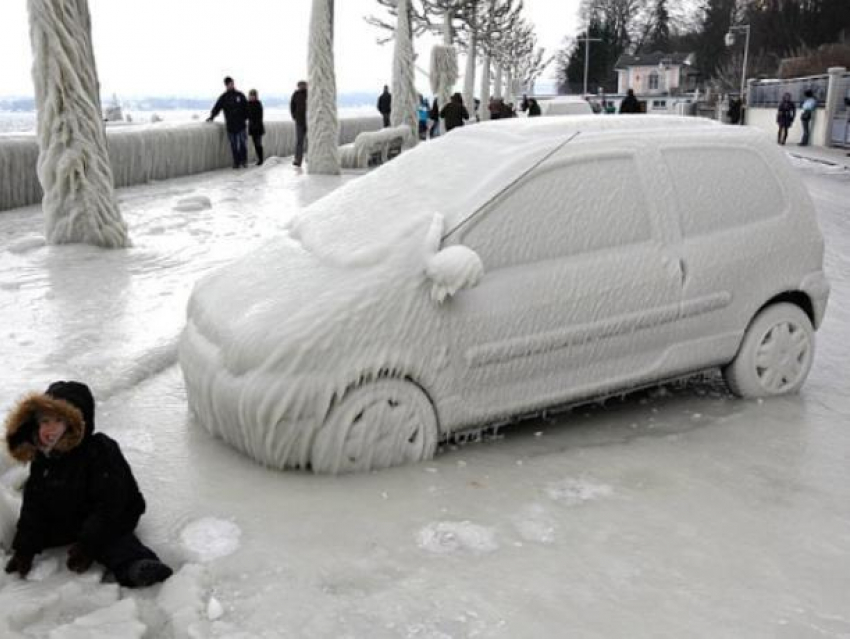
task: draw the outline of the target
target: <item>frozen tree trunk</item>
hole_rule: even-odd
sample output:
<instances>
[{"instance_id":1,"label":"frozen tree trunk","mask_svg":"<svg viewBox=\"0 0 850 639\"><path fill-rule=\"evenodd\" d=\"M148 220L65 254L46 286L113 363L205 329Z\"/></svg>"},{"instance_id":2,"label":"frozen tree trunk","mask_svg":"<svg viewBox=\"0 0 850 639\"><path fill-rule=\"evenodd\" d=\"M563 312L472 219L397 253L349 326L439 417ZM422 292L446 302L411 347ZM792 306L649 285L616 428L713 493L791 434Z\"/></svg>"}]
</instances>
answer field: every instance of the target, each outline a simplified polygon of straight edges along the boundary
<instances>
[{"instance_id":1,"label":"frozen tree trunk","mask_svg":"<svg viewBox=\"0 0 850 639\"><path fill-rule=\"evenodd\" d=\"M474 95L474 86L476 66L476 56L477 38L474 32L470 36L470 38L466 61L466 68L464 80L464 89L463 93L464 103L473 118L475 114Z\"/></svg>"},{"instance_id":2,"label":"frozen tree trunk","mask_svg":"<svg viewBox=\"0 0 850 639\"><path fill-rule=\"evenodd\" d=\"M501 63L497 63L496 68L494 82L494 86L493 93L496 98L503 98L503 68Z\"/></svg>"},{"instance_id":3,"label":"frozen tree trunk","mask_svg":"<svg viewBox=\"0 0 850 639\"><path fill-rule=\"evenodd\" d=\"M451 12L446 10L443 28L443 44L432 46L431 57L430 79L432 91L437 97L440 110L449 102L452 90L458 78L457 53L452 45L451 22ZM445 134L445 126L443 122L441 130Z\"/></svg>"},{"instance_id":4,"label":"frozen tree trunk","mask_svg":"<svg viewBox=\"0 0 850 639\"><path fill-rule=\"evenodd\" d=\"M99 88L91 36L91 24L87 0L28 0L28 5L33 63L32 71L38 115L37 133L39 146L38 175L44 194L42 203L45 219L45 235L49 244L85 243L107 248L118 248L130 245L125 224L115 198L99 95Z\"/></svg>"},{"instance_id":5,"label":"frozen tree trunk","mask_svg":"<svg viewBox=\"0 0 850 639\"><path fill-rule=\"evenodd\" d=\"M418 131L418 98L415 86L415 59L409 10L409 0L398 0L397 10L398 14L393 63L391 124L394 126L407 125L410 129L411 134L408 138L407 146L415 146L419 140Z\"/></svg>"},{"instance_id":6,"label":"frozen tree trunk","mask_svg":"<svg viewBox=\"0 0 850 639\"><path fill-rule=\"evenodd\" d=\"M482 122L490 119L489 103L490 101L490 54L485 54L482 66L482 74L480 84L480 90L479 95L481 103L480 112L480 118Z\"/></svg>"},{"instance_id":7,"label":"frozen tree trunk","mask_svg":"<svg viewBox=\"0 0 850 639\"><path fill-rule=\"evenodd\" d=\"M514 96L514 86L513 72L510 68L505 71L505 97L508 102L513 102Z\"/></svg>"},{"instance_id":8,"label":"frozen tree trunk","mask_svg":"<svg viewBox=\"0 0 850 639\"><path fill-rule=\"evenodd\" d=\"M341 170L338 145L339 127L337 108L333 42L334 0L313 0L311 13L308 54L308 86L307 117L308 127L307 170L308 174L339 174Z\"/></svg>"}]
</instances>

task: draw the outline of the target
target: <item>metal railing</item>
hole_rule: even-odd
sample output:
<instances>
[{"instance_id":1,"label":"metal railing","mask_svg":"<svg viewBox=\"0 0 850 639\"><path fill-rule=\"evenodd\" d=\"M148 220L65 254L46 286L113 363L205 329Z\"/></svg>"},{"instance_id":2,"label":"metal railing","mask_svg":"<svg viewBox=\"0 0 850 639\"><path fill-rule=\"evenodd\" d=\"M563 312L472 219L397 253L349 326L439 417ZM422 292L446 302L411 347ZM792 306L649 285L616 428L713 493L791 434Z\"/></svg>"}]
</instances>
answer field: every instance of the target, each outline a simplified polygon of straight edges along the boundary
<instances>
[{"instance_id":1,"label":"metal railing","mask_svg":"<svg viewBox=\"0 0 850 639\"><path fill-rule=\"evenodd\" d=\"M749 107L777 107L785 93L789 93L793 102L799 106L805 98L804 94L806 90L811 90L820 107L825 106L827 95L829 78L828 74L783 80L763 80L753 83L749 97Z\"/></svg>"}]
</instances>

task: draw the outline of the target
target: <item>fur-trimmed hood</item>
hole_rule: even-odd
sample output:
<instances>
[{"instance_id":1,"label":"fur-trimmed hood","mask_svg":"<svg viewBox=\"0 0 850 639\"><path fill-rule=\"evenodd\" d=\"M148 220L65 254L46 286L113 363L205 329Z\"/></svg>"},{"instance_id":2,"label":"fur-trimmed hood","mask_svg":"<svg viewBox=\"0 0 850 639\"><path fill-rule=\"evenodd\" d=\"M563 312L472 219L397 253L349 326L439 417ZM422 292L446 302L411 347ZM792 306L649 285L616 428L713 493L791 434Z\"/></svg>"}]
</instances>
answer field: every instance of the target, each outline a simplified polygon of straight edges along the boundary
<instances>
[{"instance_id":1,"label":"fur-trimmed hood","mask_svg":"<svg viewBox=\"0 0 850 639\"><path fill-rule=\"evenodd\" d=\"M87 386L78 382L55 382L43 393L32 393L21 399L8 415L5 422L6 443L11 456L21 462L31 462L37 454L38 415L44 413L54 414L63 419L67 425L66 431L53 448L54 453L65 454L78 447L94 431L94 400Z\"/></svg>"}]
</instances>

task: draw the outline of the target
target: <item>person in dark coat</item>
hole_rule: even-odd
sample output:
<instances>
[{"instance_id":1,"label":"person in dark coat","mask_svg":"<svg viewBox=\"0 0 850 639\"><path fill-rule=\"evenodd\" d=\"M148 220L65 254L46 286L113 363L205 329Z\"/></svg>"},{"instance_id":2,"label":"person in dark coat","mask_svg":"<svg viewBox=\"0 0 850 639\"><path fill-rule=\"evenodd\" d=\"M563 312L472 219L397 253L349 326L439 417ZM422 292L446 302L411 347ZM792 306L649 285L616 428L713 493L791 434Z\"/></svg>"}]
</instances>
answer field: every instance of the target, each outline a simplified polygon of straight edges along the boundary
<instances>
[{"instance_id":1,"label":"person in dark coat","mask_svg":"<svg viewBox=\"0 0 850 639\"><path fill-rule=\"evenodd\" d=\"M302 165L307 136L307 82L299 80L296 91L292 93L290 104L290 114L295 124L296 136L296 143L295 154L293 165L299 167Z\"/></svg>"},{"instance_id":2,"label":"person in dark coat","mask_svg":"<svg viewBox=\"0 0 850 639\"><path fill-rule=\"evenodd\" d=\"M257 165L262 165L264 161L264 151L262 143L262 138L265 133L263 118L263 107L262 103L258 98L258 93L256 89L250 89L248 97L248 101L246 107L246 112L248 123L248 132L252 140L257 158Z\"/></svg>"},{"instance_id":3,"label":"person in dark coat","mask_svg":"<svg viewBox=\"0 0 850 639\"><path fill-rule=\"evenodd\" d=\"M387 85L384 85L383 90L377 101L377 110L381 113L383 120L383 127L390 127L390 118L392 106L392 98Z\"/></svg>"},{"instance_id":4,"label":"person in dark coat","mask_svg":"<svg viewBox=\"0 0 850 639\"><path fill-rule=\"evenodd\" d=\"M527 112L528 110L528 117L534 117L541 116L541 109L538 102L535 98L531 98L529 101Z\"/></svg>"},{"instance_id":5,"label":"person in dark coat","mask_svg":"<svg viewBox=\"0 0 850 639\"><path fill-rule=\"evenodd\" d=\"M227 90L218 98L206 122L212 122L222 110L224 113L227 133L231 148L233 159L233 169L247 166L246 105L247 101L244 94L235 89L234 79L225 76L224 81Z\"/></svg>"},{"instance_id":6,"label":"person in dark coat","mask_svg":"<svg viewBox=\"0 0 850 639\"><path fill-rule=\"evenodd\" d=\"M463 104L463 99L461 93L456 93L451 96L450 102L440 110L440 117L444 119L446 131L450 131L454 128L459 127L464 125L464 121L469 119L469 112Z\"/></svg>"},{"instance_id":7,"label":"person in dark coat","mask_svg":"<svg viewBox=\"0 0 850 639\"><path fill-rule=\"evenodd\" d=\"M430 138L432 139L440 136L440 110L438 100L439 99L435 96L432 103L431 109L429 113L429 118L432 122L430 130Z\"/></svg>"},{"instance_id":8,"label":"person in dark coat","mask_svg":"<svg viewBox=\"0 0 850 639\"><path fill-rule=\"evenodd\" d=\"M620 104L619 113L624 114L628 113L639 114L640 112L640 104L635 95L633 89L628 89L627 95Z\"/></svg>"},{"instance_id":9,"label":"person in dark coat","mask_svg":"<svg viewBox=\"0 0 850 639\"><path fill-rule=\"evenodd\" d=\"M788 131L792 125L796 115L796 108L791 98L791 94L786 92L783 96L781 101L778 107L776 120L778 127L777 142L781 145L785 145L787 140Z\"/></svg>"},{"instance_id":10,"label":"person in dark coat","mask_svg":"<svg viewBox=\"0 0 850 639\"><path fill-rule=\"evenodd\" d=\"M83 383L59 381L50 385L45 393L33 393L21 400L6 418L6 443L11 456L22 463L30 462L30 472L24 488L22 506L12 547L14 552L4 571L25 577L31 569L34 556L47 548L69 545L66 566L74 572L83 573L97 560L113 573L119 584L128 587L144 587L166 580L173 571L135 537L134 531L146 505L132 472L117 443L105 434L95 432L95 403L90 389Z\"/></svg>"}]
</instances>

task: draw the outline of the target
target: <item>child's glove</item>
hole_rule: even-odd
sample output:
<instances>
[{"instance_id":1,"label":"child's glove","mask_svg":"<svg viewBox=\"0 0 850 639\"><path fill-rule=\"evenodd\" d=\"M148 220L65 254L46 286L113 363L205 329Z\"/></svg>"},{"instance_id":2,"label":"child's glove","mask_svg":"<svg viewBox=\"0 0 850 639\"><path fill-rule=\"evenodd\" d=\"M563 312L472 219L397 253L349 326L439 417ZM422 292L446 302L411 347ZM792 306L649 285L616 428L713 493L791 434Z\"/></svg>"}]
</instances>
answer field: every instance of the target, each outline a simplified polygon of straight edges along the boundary
<instances>
[{"instance_id":1,"label":"child's glove","mask_svg":"<svg viewBox=\"0 0 850 639\"><path fill-rule=\"evenodd\" d=\"M16 552L8 562L5 567L5 572L10 574L16 572L23 578L29 573L32 567L33 557L34 556Z\"/></svg>"},{"instance_id":2,"label":"child's glove","mask_svg":"<svg viewBox=\"0 0 850 639\"><path fill-rule=\"evenodd\" d=\"M70 546L68 552L68 556L66 564L68 569L77 573L84 573L91 567L93 560L86 552L80 544L76 543Z\"/></svg>"}]
</instances>

